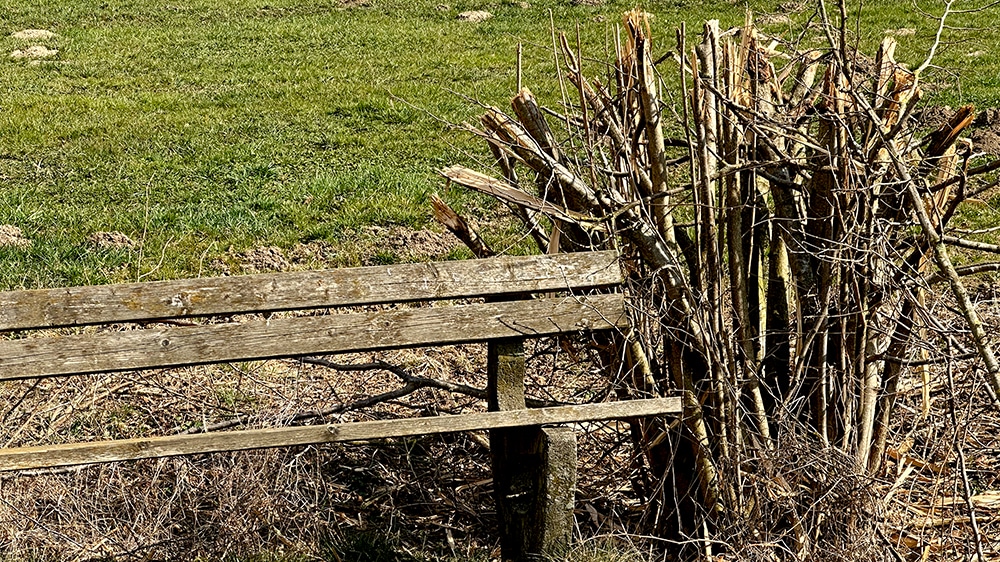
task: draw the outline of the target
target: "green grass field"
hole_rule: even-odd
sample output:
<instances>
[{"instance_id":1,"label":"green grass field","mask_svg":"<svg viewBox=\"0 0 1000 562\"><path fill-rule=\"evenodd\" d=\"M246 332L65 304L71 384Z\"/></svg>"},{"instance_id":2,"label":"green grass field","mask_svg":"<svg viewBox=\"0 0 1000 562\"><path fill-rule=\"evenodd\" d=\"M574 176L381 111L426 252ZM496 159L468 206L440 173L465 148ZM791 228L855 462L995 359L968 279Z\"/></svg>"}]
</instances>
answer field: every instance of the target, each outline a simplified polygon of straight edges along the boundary
<instances>
[{"instance_id":1,"label":"green grass field","mask_svg":"<svg viewBox=\"0 0 1000 562\"><path fill-rule=\"evenodd\" d=\"M515 85L514 54L517 41L525 42L524 79L550 106L557 101L551 50L549 11L557 27L572 33L579 24L586 50L596 60L606 59L611 28L631 3L574 6L568 1L470 3L440 6L441 0L374 0L348 5L328 0L1 0L0 19L0 224L15 225L34 242L27 247L0 247L0 289L178 277L213 273L208 264L248 248L323 240L336 249L335 265L357 264L378 247L364 229L372 224L422 228L431 222L425 194L444 188L434 171L446 164L486 158L479 143L446 125L476 119L479 109L464 96L505 107ZM938 59L944 69L933 73L939 103L997 105L999 75L992 32L954 30ZM913 28L916 35L900 37L899 58L917 64L931 41L935 23L909 6L881 0L864 5L858 36L869 51L886 29ZM672 0L645 5L656 17L657 53L673 46L674 27L686 19L692 42L704 18L721 18L724 28L742 23L745 5L722 2L708 8L693 0ZM41 42L60 53L39 63L10 59L7 54L30 44L9 35L24 28L49 29L58 37ZM87 240L99 231L121 231L139 243L131 248L100 248ZM487 8L496 17L479 24L456 21L458 11ZM799 28L809 17L809 9L766 27L773 32ZM995 12L955 16L956 26L991 24ZM771 0L749 5L757 12L788 12ZM457 192L447 196L455 204L487 205ZM940 14L939 3L920 1L921 8ZM669 76L676 70L668 60L661 69Z\"/></svg>"}]
</instances>

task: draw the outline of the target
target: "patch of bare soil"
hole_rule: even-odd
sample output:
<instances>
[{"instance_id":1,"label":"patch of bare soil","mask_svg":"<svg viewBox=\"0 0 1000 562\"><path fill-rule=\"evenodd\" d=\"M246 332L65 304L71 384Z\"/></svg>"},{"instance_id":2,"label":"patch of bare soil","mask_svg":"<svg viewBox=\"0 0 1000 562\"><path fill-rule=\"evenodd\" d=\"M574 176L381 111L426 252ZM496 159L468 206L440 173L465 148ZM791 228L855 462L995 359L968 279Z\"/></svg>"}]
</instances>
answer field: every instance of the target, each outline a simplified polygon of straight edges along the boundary
<instances>
[{"instance_id":1,"label":"patch of bare soil","mask_svg":"<svg viewBox=\"0 0 1000 562\"><path fill-rule=\"evenodd\" d=\"M786 25L791 23L791 19L789 15L784 13L773 13L769 14L763 14L757 17L756 20L760 25Z\"/></svg>"},{"instance_id":2,"label":"patch of bare soil","mask_svg":"<svg viewBox=\"0 0 1000 562\"><path fill-rule=\"evenodd\" d=\"M969 130L969 137L973 144L973 149L978 152L996 156L1000 156L1000 109L986 109L978 113ZM927 131L931 131L945 124L956 114L956 110L949 106L931 106L923 109L914 115L921 128Z\"/></svg>"},{"instance_id":3,"label":"patch of bare soil","mask_svg":"<svg viewBox=\"0 0 1000 562\"><path fill-rule=\"evenodd\" d=\"M210 266L213 272L224 275L249 274L307 269L318 269L359 262L366 265L422 261L445 258L454 250L462 246L461 242L450 233L430 230L416 230L399 226L388 227L372 226L361 231L356 238L357 248L347 251L347 257L341 255L341 251L328 242L318 241L297 244L287 249L271 246L248 249L211 262Z\"/></svg>"},{"instance_id":4,"label":"patch of bare soil","mask_svg":"<svg viewBox=\"0 0 1000 562\"><path fill-rule=\"evenodd\" d=\"M416 261L439 258L443 257L461 245L460 241L449 232L439 232L431 230L415 230L403 227L376 227L367 228L367 232L377 243L377 250L379 254L391 254L400 261Z\"/></svg>"},{"instance_id":5,"label":"patch of bare soil","mask_svg":"<svg viewBox=\"0 0 1000 562\"><path fill-rule=\"evenodd\" d=\"M88 243L99 248L106 249L125 249L137 247L137 243L122 232L114 231L98 231L90 235L87 239Z\"/></svg>"},{"instance_id":6,"label":"patch of bare soil","mask_svg":"<svg viewBox=\"0 0 1000 562\"><path fill-rule=\"evenodd\" d=\"M21 229L15 226L6 224L4 225L0 225L0 247L25 247L31 244L31 240L25 237Z\"/></svg>"},{"instance_id":7,"label":"patch of bare soil","mask_svg":"<svg viewBox=\"0 0 1000 562\"><path fill-rule=\"evenodd\" d=\"M57 35L53 32L43 29L24 29L11 34L11 37L18 40L35 41L43 41L55 38Z\"/></svg>"},{"instance_id":8,"label":"patch of bare soil","mask_svg":"<svg viewBox=\"0 0 1000 562\"><path fill-rule=\"evenodd\" d=\"M244 273L258 273L287 271L291 269L291 264L286 258L282 249L274 246L256 248L247 250L237 255L237 259L241 268Z\"/></svg>"},{"instance_id":9,"label":"patch of bare soil","mask_svg":"<svg viewBox=\"0 0 1000 562\"><path fill-rule=\"evenodd\" d=\"M930 130L936 129L947 122L954 117L956 110L949 106L930 106L921 110L915 114L915 118L921 127Z\"/></svg>"},{"instance_id":10,"label":"patch of bare soil","mask_svg":"<svg viewBox=\"0 0 1000 562\"><path fill-rule=\"evenodd\" d=\"M800 13L810 6L811 4L797 0L787 0L789 1L781 2L777 7L779 13L791 14Z\"/></svg>"},{"instance_id":11,"label":"patch of bare soil","mask_svg":"<svg viewBox=\"0 0 1000 562\"><path fill-rule=\"evenodd\" d=\"M15 50L10 54L10 58L15 59L25 59L34 60L50 58L58 54L58 50L49 48L42 45L34 45L23 49L19 49Z\"/></svg>"},{"instance_id":12,"label":"patch of bare soil","mask_svg":"<svg viewBox=\"0 0 1000 562\"><path fill-rule=\"evenodd\" d=\"M462 12L457 15L457 19L460 21L464 21L473 23L477 23L485 21L493 17L491 12L479 10L474 10L472 11L468 11Z\"/></svg>"},{"instance_id":13,"label":"patch of bare soil","mask_svg":"<svg viewBox=\"0 0 1000 562\"><path fill-rule=\"evenodd\" d=\"M309 268L313 269L325 267L330 267L338 256L336 248L330 243L323 241L314 241L310 242L297 244L285 252L286 258L292 264L293 268Z\"/></svg>"},{"instance_id":14,"label":"patch of bare soil","mask_svg":"<svg viewBox=\"0 0 1000 562\"><path fill-rule=\"evenodd\" d=\"M274 246L254 248L233 254L227 259L216 259L211 262L210 267L214 273L225 275L262 273L307 269L319 269L335 266L339 254L332 244L321 241L296 244L287 250Z\"/></svg>"},{"instance_id":15,"label":"patch of bare soil","mask_svg":"<svg viewBox=\"0 0 1000 562\"><path fill-rule=\"evenodd\" d=\"M1000 110L991 108L982 111L978 113L973 123L973 129L970 136L976 150L993 155L1000 155Z\"/></svg>"},{"instance_id":16,"label":"patch of bare soil","mask_svg":"<svg viewBox=\"0 0 1000 562\"><path fill-rule=\"evenodd\" d=\"M993 155L1000 155L1000 132L993 127L988 129L974 130L970 136L976 150L980 152L984 152Z\"/></svg>"}]
</instances>

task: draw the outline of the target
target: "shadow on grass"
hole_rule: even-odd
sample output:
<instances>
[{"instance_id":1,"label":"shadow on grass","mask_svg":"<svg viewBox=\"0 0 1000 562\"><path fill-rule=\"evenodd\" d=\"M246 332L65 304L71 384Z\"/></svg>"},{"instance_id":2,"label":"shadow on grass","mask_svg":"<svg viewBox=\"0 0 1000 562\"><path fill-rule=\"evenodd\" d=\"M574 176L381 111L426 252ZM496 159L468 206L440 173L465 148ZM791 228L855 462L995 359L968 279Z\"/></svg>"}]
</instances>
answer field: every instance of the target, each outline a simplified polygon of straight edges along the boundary
<instances>
[{"instance_id":1,"label":"shadow on grass","mask_svg":"<svg viewBox=\"0 0 1000 562\"><path fill-rule=\"evenodd\" d=\"M329 562L419 562L421 560L401 551L398 542L394 537L372 530L349 532L329 542L322 550L322 559Z\"/></svg>"}]
</instances>

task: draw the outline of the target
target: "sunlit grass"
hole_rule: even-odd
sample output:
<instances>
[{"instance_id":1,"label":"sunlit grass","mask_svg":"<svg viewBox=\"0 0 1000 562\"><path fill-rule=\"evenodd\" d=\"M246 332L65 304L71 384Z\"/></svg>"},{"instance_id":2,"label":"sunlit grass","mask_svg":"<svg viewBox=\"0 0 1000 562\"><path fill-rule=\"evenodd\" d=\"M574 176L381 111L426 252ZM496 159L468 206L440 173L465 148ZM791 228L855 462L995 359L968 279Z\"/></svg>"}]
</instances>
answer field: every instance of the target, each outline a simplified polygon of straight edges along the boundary
<instances>
[{"instance_id":1,"label":"sunlit grass","mask_svg":"<svg viewBox=\"0 0 1000 562\"><path fill-rule=\"evenodd\" d=\"M525 6L507 1L488 4L460 2L438 10L439 2L378 0L348 8L336 1L266 0L192 0L172 3L148 0L0 0L0 55L25 45L8 34L24 28L45 28L59 35L43 43L60 51L55 58L36 64L0 56L0 224L18 225L34 243L28 249L0 248L0 289L188 276L206 272L204 265L223 254L261 245L289 246L314 239L346 245L367 225L426 227L431 221L425 195L444 187L434 171L445 164L487 161L482 144L446 124L475 120L480 109L463 96L505 108L515 86L514 45L525 42L524 79L549 106L561 103L551 49L550 11L557 28L580 33L593 75L602 75L599 61L609 56L613 26L632 4L617 1L596 7L546 0ZM937 94L942 103L995 102L1000 73L995 63L993 34L956 30L941 51L941 66L928 77L947 86ZM934 22L909 7L882 0L864 5L857 39L871 52L886 29L913 27L913 36L901 36L899 59L918 64L934 34ZM725 28L742 23L744 5L677 0L650 3L658 53L674 47L674 26L686 19L692 44L704 18L717 17ZM86 245L87 236L102 230L118 230L141 243L140 249L107 252ZM791 37L809 19L809 9L764 29ZM456 13L469 9L489 9L495 17L478 25L457 21ZM980 14L962 14L954 20L958 26L992 21ZM753 2L754 12L774 12L778 2ZM660 67L670 84L677 70L669 60ZM470 196L451 193L446 197L461 206ZM936 2L920 3L928 12L941 12Z\"/></svg>"}]
</instances>

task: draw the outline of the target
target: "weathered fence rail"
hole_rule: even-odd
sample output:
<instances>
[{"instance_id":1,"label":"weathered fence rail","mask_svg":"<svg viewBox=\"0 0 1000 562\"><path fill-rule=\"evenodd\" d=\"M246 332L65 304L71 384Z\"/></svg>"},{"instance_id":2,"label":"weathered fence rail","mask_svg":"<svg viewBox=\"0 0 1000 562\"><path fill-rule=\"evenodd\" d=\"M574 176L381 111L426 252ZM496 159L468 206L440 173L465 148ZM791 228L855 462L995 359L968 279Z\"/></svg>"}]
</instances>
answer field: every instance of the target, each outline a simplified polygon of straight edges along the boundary
<instances>
[{"instance_id":1,"label":"weathered fence rail","mask_svg":"<svg viewBox=\"0 0 1000 562\"><path fill-rule=\"evenodd\" d=\"M479 342L488 342L488 412L426 418L275 428L46 445L0 449L0 470L18 470L216 452L386 438L472 430L490 429L495 489L504 558L517 559L549 550L570 538L577 446L571 429L545 427L573 422L681 413L680 399L670 398L525 409L523 340L563 334L628 328L628 321L622 294L593 291L622 283L616 256L613 251L401 265L0 293L0 332L17 335L0 339L0 380L77 375L239 361ZM430 306L359 312L327 313L327 309L426 301ZM274 312L295 313L237 321L232 316ZM67 335L52 328L105 326ZM447 301L484 297L487 302L456 304Z\"/></svg>"},{"instance_id":2,"label":"weathered fence rail","mask_svg":"<svg viewBox=\"0 0 1000 562\"><path fill-rule=\"evenodd\" d=\"M87 442L8 449L2 451L3 470L12 470L50 467L241 450L425 435L442 433L616 419L662 414L665 407L679 407L680 398L667 398L503 411L498 411L424 418L383 420L337 424L167 436L91 443Z\"/></svg>"}]
</instances>

